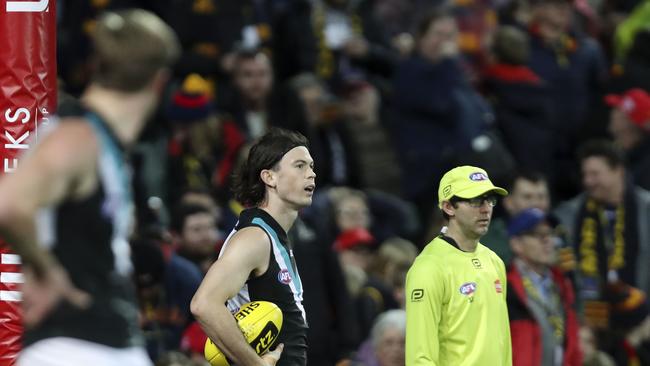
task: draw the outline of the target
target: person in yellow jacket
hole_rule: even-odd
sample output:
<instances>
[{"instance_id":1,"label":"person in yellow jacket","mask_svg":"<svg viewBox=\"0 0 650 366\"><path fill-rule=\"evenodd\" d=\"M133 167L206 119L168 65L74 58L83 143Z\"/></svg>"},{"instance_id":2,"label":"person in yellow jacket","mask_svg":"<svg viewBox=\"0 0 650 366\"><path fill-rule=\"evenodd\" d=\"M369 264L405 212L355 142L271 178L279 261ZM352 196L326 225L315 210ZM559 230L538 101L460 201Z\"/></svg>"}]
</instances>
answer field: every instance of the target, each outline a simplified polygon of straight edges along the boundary
<instances>
[{"instance_id":1,"label":"person in yellow jacket","mask_svg":"<svg viewBox=\"0 0 650 366\"><path fill-rule=\"evenodd\" d=\"M486 234L498 195L507 196L507 191L492 184L485 170L470 166L460 166L449 171L441 179L439 189L439 206L448 222L448 226L424 248L408 272L406 284L406 307L407 317L406 340L406 366L433 365L484 365L499 366L512 364L512 352L506 300L506 275L504 263L493 251L478 242Z\"/></svg>"}]
</instances>

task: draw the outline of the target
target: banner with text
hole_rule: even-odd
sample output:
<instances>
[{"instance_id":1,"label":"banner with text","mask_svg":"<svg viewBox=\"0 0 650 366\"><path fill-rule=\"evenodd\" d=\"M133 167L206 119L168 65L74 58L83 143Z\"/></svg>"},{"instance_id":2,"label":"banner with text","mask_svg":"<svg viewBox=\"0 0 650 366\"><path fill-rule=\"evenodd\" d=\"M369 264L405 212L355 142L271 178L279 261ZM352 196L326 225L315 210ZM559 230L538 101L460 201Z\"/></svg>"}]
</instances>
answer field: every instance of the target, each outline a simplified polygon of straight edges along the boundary
<instances>
[{"instance_id":1,"label":"banner with text","mask_svg":"<svg viewBox=\"0 0 650 366\"><path fill-rule=\"evenodd\" d=\"M55 110L57 85L56 62L56 17L55 0L40 0L38 1L0 1L0 102L0 134L2 138L0 145L1 174L9 174L20 165L21 156L38 137L39 126L47 123L49 115ZM22 329L19 306L21 297L19 287L23 280L20 270L20 258L11 252L8 245L0 240L0 365L13 365L20 349Z\"/></svg>"}]
</instances>

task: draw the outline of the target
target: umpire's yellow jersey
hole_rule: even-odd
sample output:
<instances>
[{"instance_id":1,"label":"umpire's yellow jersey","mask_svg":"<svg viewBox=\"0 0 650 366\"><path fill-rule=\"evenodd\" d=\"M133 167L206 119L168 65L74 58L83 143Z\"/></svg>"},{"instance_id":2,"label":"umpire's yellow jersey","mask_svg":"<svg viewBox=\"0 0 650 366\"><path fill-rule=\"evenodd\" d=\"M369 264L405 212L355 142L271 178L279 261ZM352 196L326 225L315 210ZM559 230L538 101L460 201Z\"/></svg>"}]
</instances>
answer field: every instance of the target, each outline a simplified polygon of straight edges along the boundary
<instances>
[{"instance_id":1,"label":"umpire's yellow jersey","mask_svg":"<svg viewBox=\"0 0 650 366\"><path fill-rule=\"evenodd\" d=\"M512 355L509 322L506 301L506 274L503 262L494 252L479 243L475 251L471 253L461 251L450 238L439 236L427 245L408 272L406 284L406 306L407 318L406 341L406 366L427 365L442 365L446 366L479 365L499 366L512 364Z\"/></svg>"}]
</instances>

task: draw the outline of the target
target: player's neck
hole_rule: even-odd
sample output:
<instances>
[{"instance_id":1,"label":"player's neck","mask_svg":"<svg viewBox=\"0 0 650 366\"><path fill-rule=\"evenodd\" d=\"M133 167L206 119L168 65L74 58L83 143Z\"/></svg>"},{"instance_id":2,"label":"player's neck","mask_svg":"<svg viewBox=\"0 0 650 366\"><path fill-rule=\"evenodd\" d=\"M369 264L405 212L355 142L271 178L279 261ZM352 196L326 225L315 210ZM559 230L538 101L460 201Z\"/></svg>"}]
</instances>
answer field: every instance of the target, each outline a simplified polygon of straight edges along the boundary
<instances>
[{"instance_id":1,"label":"player's neck","mask_svg":"<svg viewBox=\"0 0 650 366\"><path fill-rule=\"evenodd\" d=\"M111 128L121 142L128 146L134 144L145 124L155 97L150 93L145 92L125 93L104 88L97 85L91 85L84 93L81 99L84 105L100 115Z\"/></svg>"},{"instance_id":2,"label":"player's neck","mask_svg":"<svg viewBox=\"0 0 650 366\"><path fill-rule=\"evenodd\" d=\"M289 208L283 205L275 204L270 204L267 201L258 207L271 215L278 223L283 229L287 234L295 222L298 213L296 209Z\"/></svg>"},{"instance_id":3,"label":"player's neck","mask_svg":"<svg viewBox=\"0 0 650 366\"><path fill-rule=\"evenodd\" d=\"M462 251L467 252L474 252L478 246L479 238L474 239L470 238L456 225L450 223L445 234L446 236L450 237L455 240L458 246Z\"/></svg>"}]
</instances>

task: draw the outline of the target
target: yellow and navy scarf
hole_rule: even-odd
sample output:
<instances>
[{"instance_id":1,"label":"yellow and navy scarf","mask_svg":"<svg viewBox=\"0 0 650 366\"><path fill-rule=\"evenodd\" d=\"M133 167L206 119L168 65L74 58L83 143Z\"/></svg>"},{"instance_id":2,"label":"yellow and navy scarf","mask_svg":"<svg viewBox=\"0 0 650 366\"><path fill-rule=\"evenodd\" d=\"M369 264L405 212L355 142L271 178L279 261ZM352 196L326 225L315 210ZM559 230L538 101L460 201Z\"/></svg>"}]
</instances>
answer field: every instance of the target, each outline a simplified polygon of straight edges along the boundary
<instances>
[{"instance_id":1,"label":"yellow and navy scarf","mask_svg":"<svg viewBox=\"0 0 650 366\"><path fill-rule=\"evenodd\" d=\"M580 211L576 228L577 248L576 254L579 271L583 277L597 279L601 286L606 283L609 271L615 271L619 280L632 284L636 283L636 260L639 245L638 240L637 204L634 199L634 190L633 186L627 186L623 203L615 207L614 221L607 217L605 206L590 198L586 199Z\"/></svg>"}]
</instances>

